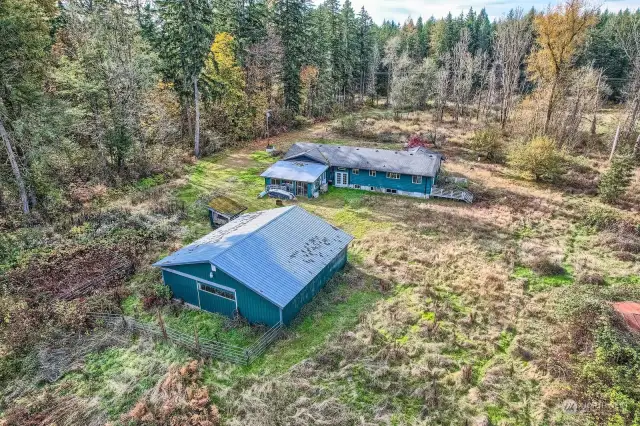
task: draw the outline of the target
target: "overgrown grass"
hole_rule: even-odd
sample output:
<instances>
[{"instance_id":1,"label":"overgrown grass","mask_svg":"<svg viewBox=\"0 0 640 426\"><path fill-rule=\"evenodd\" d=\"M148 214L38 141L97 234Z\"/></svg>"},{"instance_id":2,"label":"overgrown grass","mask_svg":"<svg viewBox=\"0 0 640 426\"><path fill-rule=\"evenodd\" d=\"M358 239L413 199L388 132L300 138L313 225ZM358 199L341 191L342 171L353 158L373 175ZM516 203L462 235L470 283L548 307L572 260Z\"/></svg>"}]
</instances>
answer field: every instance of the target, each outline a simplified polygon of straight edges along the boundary
<instances>
[{"instance_id":1,"label":"overgrown grass","mask_svg":"<svg viewBox=\"0 0 640 426\"><path fill-rule=\"evenodd\" d=\"M573 284L574 279L571 273L566 268L564 273L556 275L538 275L530 268L518 266L514 269L513 277L525 279L527 290L531 292L540 292L555 287L565 286Z\"/></svg>"},{"instance_id":2,"label":"overgrown grass","mask_svg":"<svg viewBox=\"0 0 640 426\"><path fill-rule=\"evenodd\" d=\"M161 343L155 344L146 340L141 340L136 344L123 348L112 348L88 355L85 360L85 365L80 371L69 373L58 383L52 386L63 394L73 394L80 397L93 398L99 398L102 409L113 419L129 410L138 398L146 391L152 388L165 373L168 366L175 363L183 364L190 359L190 355L185 351L173 345Z\"/></svg>"}]
</instances>

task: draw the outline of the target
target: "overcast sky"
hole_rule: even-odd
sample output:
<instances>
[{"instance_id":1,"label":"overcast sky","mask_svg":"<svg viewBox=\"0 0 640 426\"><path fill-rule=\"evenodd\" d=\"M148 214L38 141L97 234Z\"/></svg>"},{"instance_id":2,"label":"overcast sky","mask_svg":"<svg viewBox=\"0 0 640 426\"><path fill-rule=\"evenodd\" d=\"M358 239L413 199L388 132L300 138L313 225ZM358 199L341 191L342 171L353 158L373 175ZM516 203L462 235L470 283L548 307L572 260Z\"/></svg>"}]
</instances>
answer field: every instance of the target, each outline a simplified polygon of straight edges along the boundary
<instances>
[{"instance_id":1,"label":"overcast sky","mask_svg":"<svg viewBox=\"0 0 640 426\"><path fill-rule=\"evenodd\" d=\"M404 22L410 15L414 20L421 16L425 19L431 16L438 18L445 17L449 11L455 16L459 15L461 11L468 11L471 6L475 11L480 11L484 7L492 20L500 17L511 9L520 6L526 11L533 6L538 10L546 8L551 2L547 1L535 0L527 2L520 2L504 0L487 0L483 1L473 0L455 0L450 2L422 0L352 0L353 7L357 10L364 6L376 23L380 24L384 19ZM599 2L603 11L606 7L611 11L616 11L628 8L633 10L640 7L640 1L626 0ZM316 0L316 4L321 1Z\"/></svg>"}]
</instances>

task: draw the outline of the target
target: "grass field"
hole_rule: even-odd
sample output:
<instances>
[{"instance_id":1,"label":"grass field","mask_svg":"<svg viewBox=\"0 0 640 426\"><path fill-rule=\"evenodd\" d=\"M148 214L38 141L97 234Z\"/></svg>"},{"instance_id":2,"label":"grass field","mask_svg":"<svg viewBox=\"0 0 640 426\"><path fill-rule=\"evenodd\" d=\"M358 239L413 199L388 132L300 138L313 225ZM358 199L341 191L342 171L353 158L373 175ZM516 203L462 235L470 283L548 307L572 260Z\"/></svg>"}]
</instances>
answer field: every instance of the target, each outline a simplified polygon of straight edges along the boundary
<instances>
[{"instance_id":1,"label":"grass field","mask_svg":"<svg viewBox=\"0 0 640 426\"><path fill-rule=\"evenodd\" d=\"M295 202L353 235L348 264L318 295L266 354L247 368L209 360L202 367L202 380L227 425L323 424L582 424L625 421L640 411L637 391L624 386L640 376L622 374L614 353L620 334L608 334L613 323L606 302L640 297L640 243L612 225L639 226L637 211L624 206L638 205L639 177L621 206L604 208L594 197L570 190L568 184L538 184L522 179L505 165L476 162L467 145L473 126L454 126L451 122L439 130L449 135L443 148L446 170L468 177L477 201L471 204L440 200L423 200L334 188L320 198ZM285 152L292 143L301 140L398 148L397 142L346 138L333 134L325 124L197 161L180 180L157 179L141 182L134 194L161 187L163 199L178 199L187 206L164 248L149 253L149 262L210 231L202 201L214 194L226 195L246 205L250 211L276 207L273 200L256 198L264 184L259 175L275 159L263 152L268 142ZM108 349L89 355L80 368L43 389L97 402L97 410L114 422L132 407L140 396L153 387L169 364L187 362L193 355L181 350L137 341L128 346ZM222 337L235 345L251 341L251 329L227 329L218 316L188 310L167 315L167 325L185 331L197 327L201 336ZM399 121L375 110L367 116L376 132L432 130L427 115L414 114ZM126 313L153 320L153 314L145 310L138 293L142 280L134 278L128 285L131 295L123 302ZM606 410L567 414L560 405L567 398L605 402ZM590 171L601 169L603 158L580 158ZM626 355L640 357L638 342L630 344ZM138 211L150 210L153 199L136 203ZM618 402L625 401L625 412Z\"/></svg>"}]
</instances>

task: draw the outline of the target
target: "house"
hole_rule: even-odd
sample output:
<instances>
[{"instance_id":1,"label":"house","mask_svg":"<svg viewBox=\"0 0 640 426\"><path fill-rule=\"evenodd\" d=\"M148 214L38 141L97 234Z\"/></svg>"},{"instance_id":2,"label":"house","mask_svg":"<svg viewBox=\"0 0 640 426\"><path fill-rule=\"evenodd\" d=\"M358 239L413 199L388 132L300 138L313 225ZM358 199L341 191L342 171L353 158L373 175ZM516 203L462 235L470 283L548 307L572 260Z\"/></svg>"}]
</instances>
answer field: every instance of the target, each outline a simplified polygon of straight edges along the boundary
<instances>
[{"instance_id":1,"label":"house","mask_svg":"<svg viewBox=\"0 0 640 426\"><path fill-rule=\"evenodd\" d=\"M352 237L318 217L297 206L290 206L245 214L233 220L200 239L154 264L161 269L164 283L170 287L175 298L201 309L222 314L231 317L238 313L252 323L259 323L271 326L281 322L288 325L305 304L309 302L335 273L345 265L348 245Z\"/></svg>"},{"instance_id":2,"label":"house","mask_svg":"<svg viewBox=\"0 0 640 426\"><path fill-rule=\"evenodd\" d=\"M443 159L442 155L421 147L398 151L368 148L300 142L293 145L281 161L276 162L260 176L265 177L265 184L268 189L278 187L302 196L315 197L326 190L328 185L425 198L429 198L432 187L439 172Z\"/></svg>"}]
</instances>

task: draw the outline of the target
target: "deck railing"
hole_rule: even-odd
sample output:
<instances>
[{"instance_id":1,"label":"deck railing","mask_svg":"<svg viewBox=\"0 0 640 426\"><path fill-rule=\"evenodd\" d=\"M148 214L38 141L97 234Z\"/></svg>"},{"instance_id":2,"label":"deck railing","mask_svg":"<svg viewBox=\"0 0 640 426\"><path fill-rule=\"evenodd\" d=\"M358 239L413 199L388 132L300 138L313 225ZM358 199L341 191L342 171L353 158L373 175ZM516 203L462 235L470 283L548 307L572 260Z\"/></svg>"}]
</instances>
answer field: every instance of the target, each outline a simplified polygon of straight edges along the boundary
<instances>
[{"instance_id":1,"label":"deck railing","mask_svg":"<svg viewBox=\"0 0 640 426\"><path fill-rule=\"evenodd\" d=\"M283 190L291 193L295 193L294 190L295 187L292 185L277 185L269 184L271 185L267 185L266 188L268 191L271 190Z\"/></svg>"},{"instance_id":2,"label":"deck railing","mask_svg":"<svg viewBox=\"0 0 640 426\"><path fill-rule=\"evenodd\" d=\"M107 313L89 313L88 315L95 325L104 326L125 332L143 334L151 337L164 339L197 352L201 355L219 359L237 364L248 365L265 352L269 345L273 343L279 336L284 326L281 322L268 329L258 340L248 347L240 347L215 340L203 339L198 338L197 334L191 335L166 327L162 321L157 325L152 323L139 321L129 316Z\"/></svg>"},{"instance_id":3,"label":"deck railing","mask_svg":"<svg viewBox=\"0 0 640 426\"><path fill-rule=\"evenodd\" d=\"M431 190L430 196L434 197L451 199L464 201L468 203L473 203L473 195L469 191L457 189L450 189L437 187L433 186Z\"/></svg>"}]
</instances>

